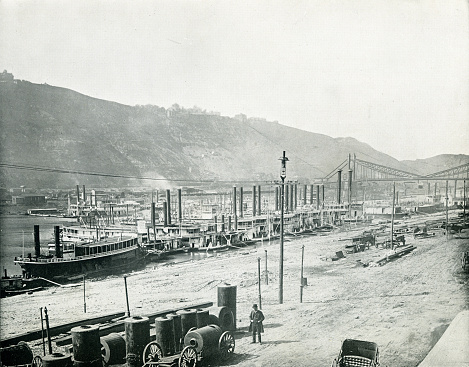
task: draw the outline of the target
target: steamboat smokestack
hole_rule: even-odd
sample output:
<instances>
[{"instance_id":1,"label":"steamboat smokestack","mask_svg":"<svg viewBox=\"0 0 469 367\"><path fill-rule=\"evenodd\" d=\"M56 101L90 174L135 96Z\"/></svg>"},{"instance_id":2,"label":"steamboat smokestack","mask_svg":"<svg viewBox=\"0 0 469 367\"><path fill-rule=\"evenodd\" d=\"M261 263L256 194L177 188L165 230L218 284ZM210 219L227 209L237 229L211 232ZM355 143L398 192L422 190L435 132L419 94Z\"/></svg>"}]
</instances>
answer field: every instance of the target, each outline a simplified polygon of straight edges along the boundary
<instances>
[{"instance_id":1,"label":"steamboat smokestack","mask_svg":"<svg viewBox=\"0 0 469 367\"><path fill-rule=\"evenodd\" d=\"M155 216L155 204L153 201L151 204L151 225L153 229L155 226L155 221L156 223Z\"/></svg>"},{"instance_id":2,"label":"steamboat smokestack","mask_svg":"<svg viewBox=\"0 0 469 367\"><path fill-rule=\"evenodd\" d=\"M320 208L320 201L321 203L320 196L320 185L317 185L317 210L321 209Z\"/></svg>"},{"instance_id":3,"label":"steamboat smokestack","mask_svg":"<svg viewBox=\"0 0 469 367\"><path fill-rule=\"evenodd\" d=\"M86 194L85 185L83 185L83 202L85 205L86 201Z\"/></svg>"},{"instance_id":4,"label":"steamboat smokestack","mask_svg":"<svg viewBox=\"0 0 469 367\"><path fill-rule=\"evenodd\" d=\"M240 218L244 217L244 212L243 203L244 197L243 188L242 185L239 189L239 216Z\"/></svg>"},{"instance_id":5,"label":"steamboat smokestack","mask_svg":"<svg viewBox=\"0 0 469 367\"><path fill-rule=\"evenodd\" d=\"M256 215L256 186L253 186L252 189L252 216L255 217Z\"/></svg>"},{"instance_id":6,"label":"steamboat smokestack","mask_svg":"<svg viewBox=\"0 0 469 367\"><path fill-rule=\"evenodd\" d=\"M80 201L80 194L79 185L76 185L77 202L77 205L79 205Z\"/></svg>"},{"instance_id":7,"label":"steamboat smokestack","mask_svg":"<svg viewBox=\"0 0 469 367\"><path fill-rule=\"evenodd\" d=\"M167 227L168 225L168 216L167 203L165 200L163 203L163 213L164 223L164 227Z\"/></svg>"},{"instance_id":8,"label":"steamboat smokestack","mask_svg":"<svg viewBox=\"0 0 469 367\"><path fill-rule=\"evenodd\" d=\"M54 226L55 247L55 256L58 258L62 258L63 256L63 255L60 242L60 227L58 226Z\"/></svg>"},{"instance_id":9,"label":"steamboat smokestack","mask_svg":"<svg viewBox=\"0 0 469 367\"><path fill-rule=\"evenodd\" d=\"M34 225L34 238L35 250L35 254L36 258L40 257L40 236L39 225Z\"/></svg>"},{"instance_id":10,"label":"steamboat smokestack","mask_svg":"<svg viewBox=\"0 0 469 367\"><path fill-rule=\"evenodd\" d=\"M277 185L275 188L275 211L278 211L279 209L279 189Z\"/></svg>"},{"instance_id":11,"label":"steamboat smokestack","mask_svg":"<svg viewBox=\"0 0 469 367\"><path fill-rule=\"evenodd\" d=\"M338 188L337 197L337 201L340 206L341 203L341 195L342 185L341 187L342 181L342 171L340 168L338 171Z\"/></svg>"},{"instance_id":12,"label":"steamboat smokestack","mask_svg":"<svg viewBox=\"0 0 469 367\"><path fill-rule=\"evenodd\" d=\"M244 216L243 209L244 211L243 206L243 187L240 187L240 210L239 208L240 214L241 219Z\"/></svg>"},{"instance_id":13,"label":"steamboat smokestack","mask_svg":"<svg viewBox=\"0 0 469 367\"><path fill-rule=\"evenodd\" d=\"M290 188L290 211L292 212L296 209L295 206L295 200L294 196L295 190L296 185L292 184Z\"/></svg>"},{"instance_id":14,"label":"steamboat smokestack","mask_svg":"<svg viewBox=\"0 0 469 367\"><path fill-rule=\"evenodd\" d=\"M225 232L225 218L223 214L221 216L221 232Z\"/></svg>"},{"instance_id":15,"label":"steamboat smokestack","mask_svg":"<svg viewBox=\"0 0 469 367\"><path fill-rule=\"evenodd\" d=\"M182 222L182 216L183 218L182 209L182 189L178 189L178 219L181 224Z\"/></svg>"},{"instance_id":16,"label":"steamboat smokestack","mask_svg":"<svg viewBox=\"0 0 469 367\"><path fill-rule=\"evenodd\" d=\"M237 190L235 185L233 188L233 206L234 224L234 230L236 231L238 230L238 226L237 209Z\"/></svg>"},{"instance_id":17,"label":"steamboat smokestack","mask_svg":"<svg viewBox=\"0 0 469 367\"><path fill-rule=\"evenodd\" d=\"M261 215L261 187L259 184L258 189L258 198L257 202L258 208L258 215Z\"/></svg>"},{"instance_id":18,"label":"steamboat smokestack","mask_svg":"<svg viewBox=\"0 0 469 367\"><path fill-rule=\"evenodd\" d=\"M167 215L167 221L168 225L171 225L171 206L170 189L167 189L166 191L166 195L167 209L166 207Z\"/></svg>"}]
</instances>

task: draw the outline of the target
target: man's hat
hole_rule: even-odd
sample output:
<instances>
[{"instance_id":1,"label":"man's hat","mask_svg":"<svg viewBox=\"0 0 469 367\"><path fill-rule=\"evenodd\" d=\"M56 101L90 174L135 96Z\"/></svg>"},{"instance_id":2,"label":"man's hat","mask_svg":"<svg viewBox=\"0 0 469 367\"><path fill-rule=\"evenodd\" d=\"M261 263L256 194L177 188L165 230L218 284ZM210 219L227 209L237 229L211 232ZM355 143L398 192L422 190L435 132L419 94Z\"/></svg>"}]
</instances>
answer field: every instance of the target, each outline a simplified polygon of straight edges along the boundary
<instances>
[{"instance_id":1,"label":"man's hat","mask_svg":"<svg viewBox=\"0 0 469 367\"><path fill-rule=\"evenodd\" d=\"M258 307L257 304L253 304L252 308L257 308Z\"/></svg>"}]
</instances>

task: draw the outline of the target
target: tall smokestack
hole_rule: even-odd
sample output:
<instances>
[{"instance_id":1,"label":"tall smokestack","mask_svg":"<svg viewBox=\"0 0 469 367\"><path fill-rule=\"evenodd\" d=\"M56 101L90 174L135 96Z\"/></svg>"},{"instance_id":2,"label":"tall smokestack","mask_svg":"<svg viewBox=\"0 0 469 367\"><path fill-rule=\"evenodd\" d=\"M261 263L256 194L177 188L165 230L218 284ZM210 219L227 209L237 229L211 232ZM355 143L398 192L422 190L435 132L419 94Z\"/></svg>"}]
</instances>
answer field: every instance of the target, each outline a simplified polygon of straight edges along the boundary
<instances>
[{"instance_id":1,"label":"tall smokestack","mask_svg":"<svg viewBox=\"0 0 469 367\"><path fill-rule=\"evenodd\" d=\"M167 203L165 200L163 203L163 213L164 223L164 227L167 227L168 225L168 216Z\"/></svg>"},{"instance_id":2,"label":"tall smokestack","mask_svg":"<svg viewBox=\"0 0 469 367\"><path fill-rule=\"evenodd\" d=\"M151 225L153 229L155 226L155 204L153 201L151 204Z\"/></svg>"},{"instance_id":3,"label":"tall smokestack","mask_svg":"<svg viewBox=\"0 0 469 367\"><path fill-rule=\"evenodd\" d=\"M60 242L60 227L58 226L54 226L55 247L55 256L58 258L62 258L63 256L63 255Z\"/></svg>"},{"instance_id":4,"label":"tall smokestack","mask_svg":"<svg viewBox=\"0 0 469 367\"><path fill-rule=\"evenodd\" d=\"M217 221L217 217L215 214L214 219L214 232L217 233L218 233L218 226Z\"/></svg>"},{"instance_id":5,"label":"tall smokestack","mask_svg":"<svg viewBox=\"0 0 469 367\"><path fill-rule=\"evenodd\" d=\"M244 207L243 202L243 187L240 187L240 209L239 207L240 215L241 219L244 215L243 210L244 210L243 205Z\"/></svg>"},{"instance_id":6,"label":"tall smokestack","mask_svg":"<svg viewBox=\"0 0 469 367\"><path fill-rule=\"evenodd\" d=\"M304 206L307 205L307 185L304 185L303 203Z\"/></svg>"},{"instance_id":7,"label":"tall smokestack","mask_svg":"<svg viewBox=\"0 0 469 367\"><path fill-rule=\"evenodd\" d=\"M261 203L262 205L261 198L261 187L259 184L258 189L258 198L257 202L258 208L258 215L259 215L263 214L261 212Z\"/></svg>"},{"instance_id":8,"label":"tall smokestack","mask_svg":"<svg viewBox=\"0 0 469 367\"><path fill-rule=\"evenodd\" d=\"M352 188L353 174L352 174L353 172L350 168L349 170L349 186L348 184L349 192L349 203L351 206L352 196Z\"/></svg>"},{"instance_id":9,"label":"tall smokestack","mask_svg":"<svg viewBox=\"0 0 469 367\"><path fill-rule=\"evenodd\" d=\"M225 218L223 214L221 216L221 232L225 232Z\"/></svg>"},{"instance_id":10,"label":"tall smokestack","mask_svg":"<svg viewBox=\"0 0 469 367\"><path fill-rule=\"evenodd\" d=\"M86 194L85 185L83 185L83 202L85 205L86 201Z\"/></svg>"},{"instance_id":11,"label":"tall smokestack","mask_svg":"<svg viewBox=\"0 0 469 367\"><path fill-rule=\"evenodd\" d=\"M79 205L80 201L80 194L79 185L76 185L77 202L77 205Z\"/></svg>"},{"instance_id":12,"label":"tall smokestack","mask_svg":"<svg viewBox=\"0 0 469 367\"><path fill-rule=\"evenodd\" d=\"M167 211L167 221L168 225L171 225L171 202L170 193L170 189L167 189L166 192Z\"/></svg>"},{"instance_id":13,"label":"tall smokestack","mask_svg":"<svg viewBox=\"0 0 469 367\"><path fill-rule=\"evenodd\" d=\"M292 184L290 188L290 210L292 213L294 209L295 211L295 198L293 196L295 192L295 187L297 186Z\"/></svg>"},{"instance_id":14,"label":"tall smokestack","mask_svg":"<svg viewBox=\"0 0 469 367\"><path fill-rule=\"evenodd\" d=\"M298 205L297 201L298 197L297 193L298 185L296 184L294 184L294 207L293 205L294 210L296 210Z\"/></svg>"},{"instance_id":15,"label":"tall smokestack","mask_svg":"<svg viewBox=\"0 0 469 367\"><path fill-rule=\"evenodd\" d=\"M279 188L277 185L275 188L275 211L278 211L279 209Z\"/></svg>"},{"instance_id":16,"label":"tall smokestack","mask_svg":"<svg viewBox=\"0 0 469 367\"><path fill-rule=\"evenodd\" d=\"M39 225L34 225L34 236L35 252L35 256L38 258L40 255L40 236Z\"/></svg>"},{"instance_id":17,"label":"tall smokestack","mask_svg":"<svg viewBox=\"0 0 469 367\"><path fill-rule=\"evenodd\" d=\"M256 186L253 186L252 189L252 215L253 217L256 216L256 208L257 210L256 203Z\"/></svg>"},{"instance_id":18,"label":"tall smokestack","mask_svg":"<svg viewBox=\"0 0 469 367\"><path fill-rule=\"evenodd\" d=\"M340 168L338 171L338 183L337 200L338 204L341 204L341 197L342 185L341 187L342 181L342 171Z\"/></svg>"},{"instance_id":19,"label":"tall smokestack","mask_svg":"<svg viewBox=\"0 0 469 367\"><path fill-rule=\"evenodd\" d=\"M183 214L182 211L182 189L178 189L178 219L181 224L182 221Z\"/></svg>"},{"instance_id":20,"label":"tall smokestack","mask_svg":"<svg viewBox=\"0 0 469 367\"><path fill-rule=\"evenodd\" d=\"M237 231L238 229L237 209L237 191L236 186L233 186L233 206L234 224L234 230Z\"/></svg>"},{"instance_id":21,"label":"tall smokestack","mask_svg":"<svg viewBox=\"0 0 469 367\"><path fill-rule=\"evenodd\" d=\"M317 185L317 210L321 209L320 208L320 201L321 203L320 196L320 185Z\"/></svg>"}]
</instances>

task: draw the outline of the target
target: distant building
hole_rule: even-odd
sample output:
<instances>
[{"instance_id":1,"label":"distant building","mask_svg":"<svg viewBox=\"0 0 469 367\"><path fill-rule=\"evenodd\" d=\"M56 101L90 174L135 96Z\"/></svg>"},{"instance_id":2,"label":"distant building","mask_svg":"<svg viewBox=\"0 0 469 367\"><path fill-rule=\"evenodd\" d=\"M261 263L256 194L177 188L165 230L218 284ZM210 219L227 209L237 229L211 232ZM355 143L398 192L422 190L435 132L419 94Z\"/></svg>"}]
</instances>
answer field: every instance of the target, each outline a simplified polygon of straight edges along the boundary
<instances>
[{"instance_id":1,"label":"distant building","mask_svg":"<svg viewBox=\"0 0 469 367\"><path fill-rule=\"evenodd\" d=\"M38 205L45 204L46 200L44 195L24 195L20 196L12 196L12 204L19 205Z\"/></svg>"},{"instance_id":2,"label":"distant building","mask_svg":"<svg viewBox=\"0 0 469 367\"><path fill-rule=\"evenodd\" d=\"M14 77L12 73L8 73L7 70L5 70L1 73L0 74L0 82L12 82L14 81Z\"/></svg>"}]
</instances>

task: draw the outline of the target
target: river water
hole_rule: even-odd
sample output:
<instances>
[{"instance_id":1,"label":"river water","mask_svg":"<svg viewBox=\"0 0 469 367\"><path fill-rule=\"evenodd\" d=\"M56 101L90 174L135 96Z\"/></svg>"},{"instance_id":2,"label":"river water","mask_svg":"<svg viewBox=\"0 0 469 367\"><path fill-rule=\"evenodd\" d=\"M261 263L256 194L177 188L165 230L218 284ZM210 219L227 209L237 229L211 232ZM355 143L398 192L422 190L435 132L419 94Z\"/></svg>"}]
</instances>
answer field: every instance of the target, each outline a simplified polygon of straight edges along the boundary
<instances>
[{"instance_id":1,"label":"river water","mask_svg":"<svg viewBox=\"0 0 469 367\"><path fill-rule=\"evenodd\" d=\"M14 256L22 256L24 250L24 254L32 253L34 256L34 225L39 225L40 233L41 251L46 253L48 249L47 247L48 243L53 242L53 230L54 226L70 225L76 223L76 220L68 218L52 217L40 217L18 214L14 215L4 214L0 214L0 260L2 268L2 275L4 275L4 269L6 269L9 275L21 275L21 270L20 266L14 264ZM24 247L23 246L23 237L24 239Z\"/></svg>"},{"instance_id":2,"label":"river water","mask_svg":"<svg viewBox=\"0 0 469 367\"><path fill-rule=\"evenodd\" d=\"M48 243L54 242L53 232L54 226L70 225L77 224L76 220L68 218L52 217L40 217L17 214L0 214L0 261L2 268L2 277L4 274L4 270L7 270L8 275L21 275L21 266L13 264L15 256L23 256L23 250L26 256L30 253L34 255L34 225L39 225L40 231L41 253L47 253L48 249ZM223 256L223 252L217 253L208 253L202 250L201 252L181 253L173 254L165 258L164 262L173 263L178 263L191 260L199 260L214 256ZM260 244L249 247L254 249L262 244ZM148 266L154 266L151 262ZM236 251L246 251L245 250L233 250Z\"/></svg>"}]
</instances>

